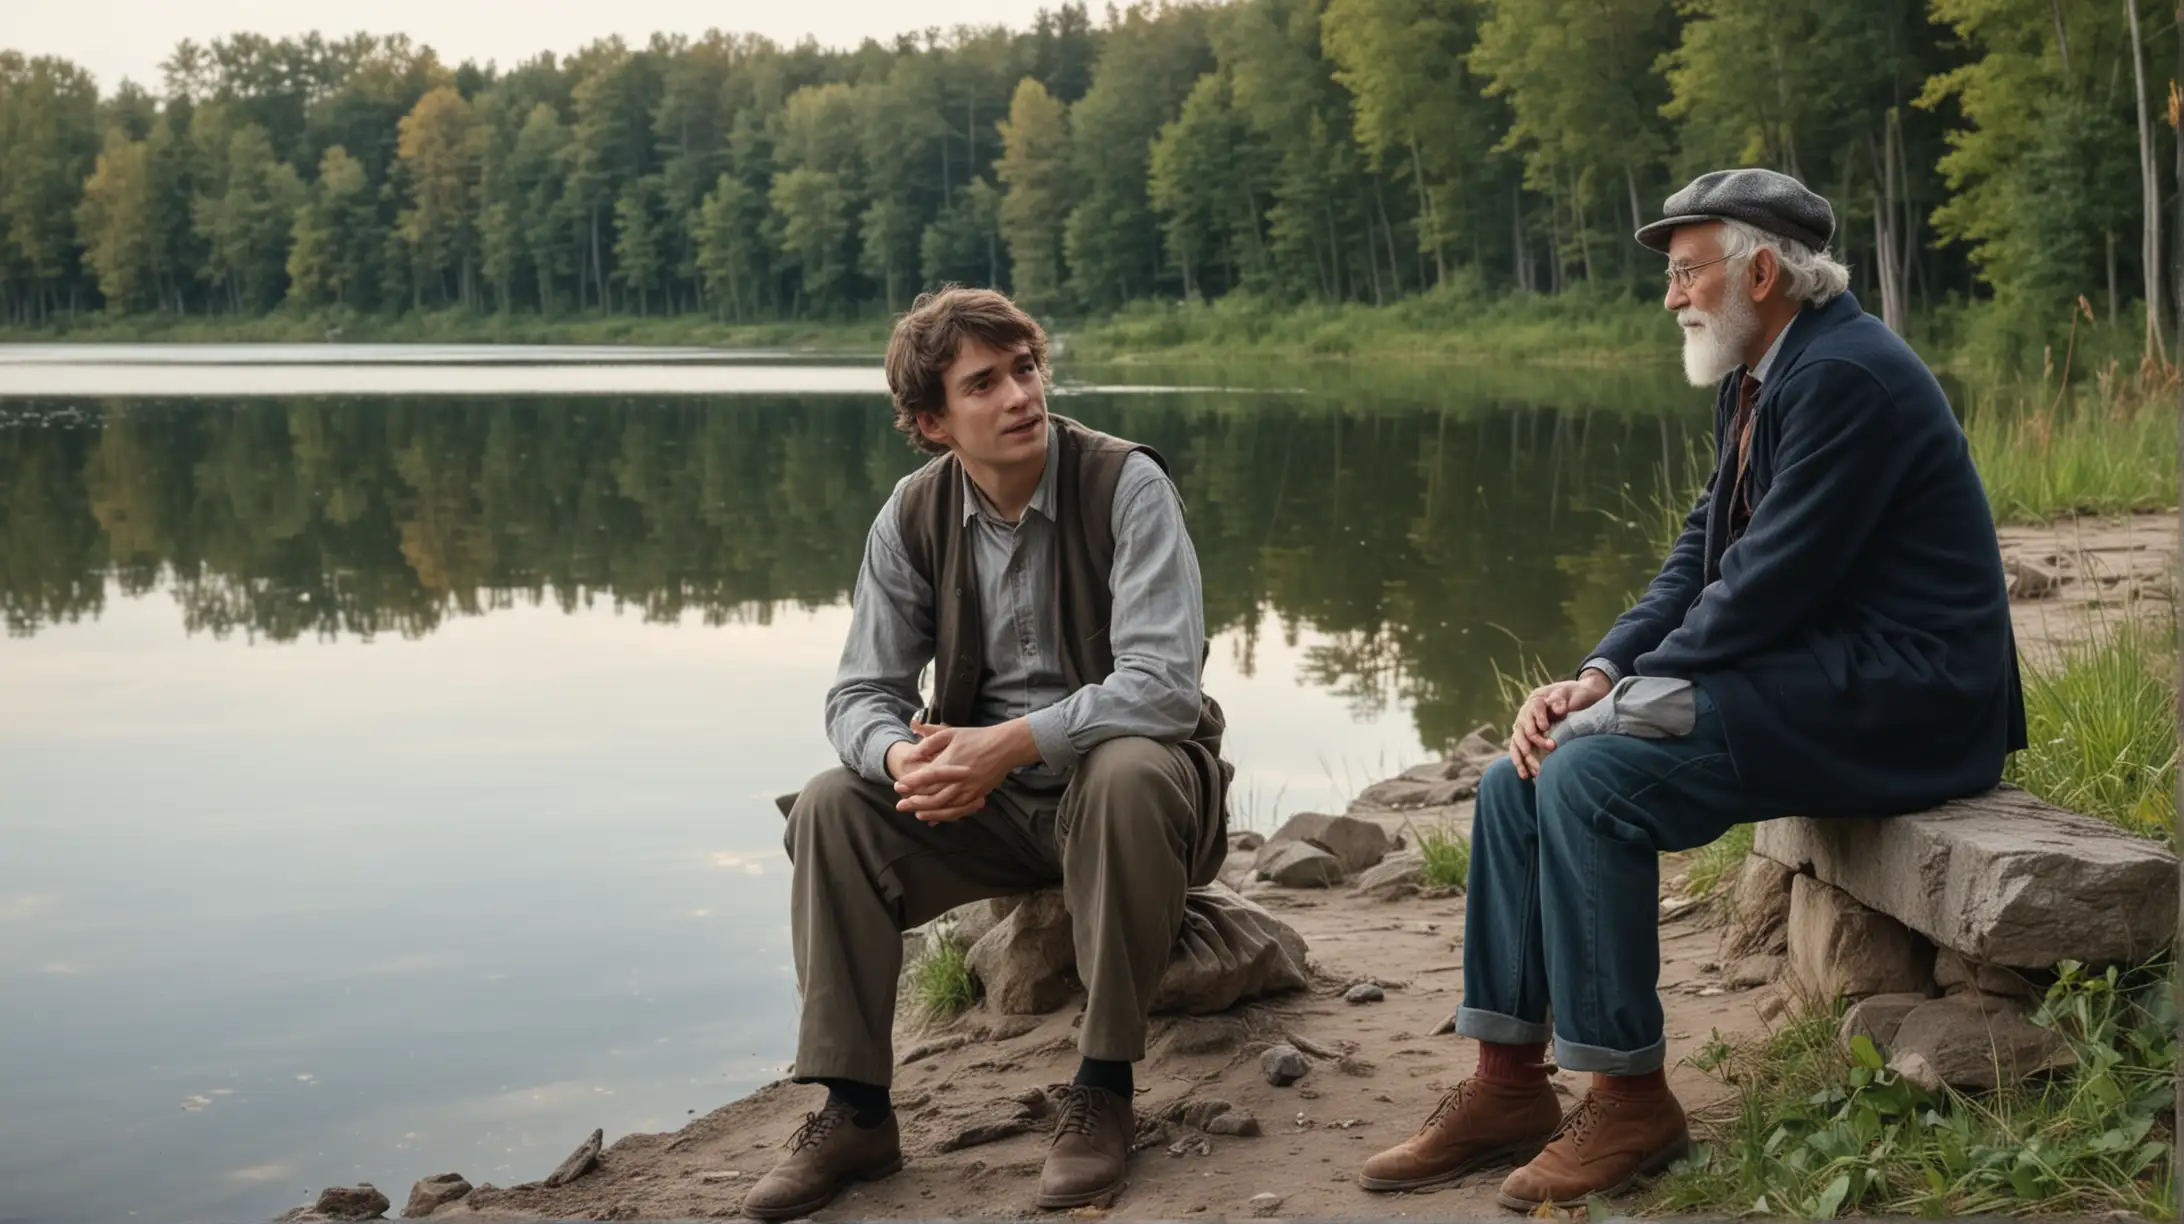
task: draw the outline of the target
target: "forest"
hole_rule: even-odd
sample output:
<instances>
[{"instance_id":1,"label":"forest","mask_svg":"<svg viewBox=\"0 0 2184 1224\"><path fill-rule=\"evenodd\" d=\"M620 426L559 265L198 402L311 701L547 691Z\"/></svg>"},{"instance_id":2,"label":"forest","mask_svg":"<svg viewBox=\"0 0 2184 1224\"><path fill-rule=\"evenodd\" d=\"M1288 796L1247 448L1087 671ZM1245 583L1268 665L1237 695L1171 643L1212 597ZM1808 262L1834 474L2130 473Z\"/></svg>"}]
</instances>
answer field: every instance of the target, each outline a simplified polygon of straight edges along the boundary
<instances>
[{"instance_id":1,"label":"forest","mask_svg":"<svg viewBox=\"0 0 2184 1224\"><path fill-rule=\"evenodd\" d=\"M614 38L513 64L452 64L402 34L270 39L247 33L175 46L159 81L102 83L69 61L0 51L0 319L26 329L93 314L246 317L286 310L353 316L455 311L545 318L690 315L730 322L879 319L938 282L994 284L1061 320L1104 318L1150 301L1386 304L1424 294L1655 297L1660 261L1628 239L1691 174L1732 164L1775 166L1831 197L1860 300L1900 330L1944 312L2004 338L2034 362L2084 314L2153 356L2177 343L2184 134L2177 125L2184 38L2176 8L2135 0L1235 0L1044 11L1025 29L922 30L844 50L726 33L656 35L641 48Z\"/></svg>"}]
</instances>

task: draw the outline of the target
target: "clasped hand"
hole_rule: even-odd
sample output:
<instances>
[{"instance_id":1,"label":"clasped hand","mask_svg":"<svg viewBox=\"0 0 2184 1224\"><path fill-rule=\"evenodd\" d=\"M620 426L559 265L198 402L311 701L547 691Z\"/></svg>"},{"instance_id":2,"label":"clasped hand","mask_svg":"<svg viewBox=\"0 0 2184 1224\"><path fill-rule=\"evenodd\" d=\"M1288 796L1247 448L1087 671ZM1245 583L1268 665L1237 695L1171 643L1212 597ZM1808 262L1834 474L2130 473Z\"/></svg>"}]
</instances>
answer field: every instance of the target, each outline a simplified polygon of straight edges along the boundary
<instances>
[{"instance_id":1,"label":"clasped hand","mask_svg":"<svg viewBox=\"0 0 2184 1224\"><path fill-rule=\"evenodd\" d=\"M1553 683L1534 690L1526 700L1515 721L1509 743L1509 755L1520 777L1531 780L1538 777L1545 758L1556 746L1549 734L1550 728L1558 721L1601 700L1612 689L1606 677L1596 670L1587 670L1576 680Z\"/></svg>"},{"instance_id":2,"label":"clasped hand","mask_svg":"<svg viewBox=\"0 0 2184 1224\"><path fill-rule=\"evenodd\" d=\"M953 821L981 810L990 794L1020 761L1014 739L1030 737L1012 724L994 727L953 727L912 721L909 727L920 739L898 743L888 751L888 766L898 795L897 810L911 813L929 823Z\"/></svg>"}]
</instances>

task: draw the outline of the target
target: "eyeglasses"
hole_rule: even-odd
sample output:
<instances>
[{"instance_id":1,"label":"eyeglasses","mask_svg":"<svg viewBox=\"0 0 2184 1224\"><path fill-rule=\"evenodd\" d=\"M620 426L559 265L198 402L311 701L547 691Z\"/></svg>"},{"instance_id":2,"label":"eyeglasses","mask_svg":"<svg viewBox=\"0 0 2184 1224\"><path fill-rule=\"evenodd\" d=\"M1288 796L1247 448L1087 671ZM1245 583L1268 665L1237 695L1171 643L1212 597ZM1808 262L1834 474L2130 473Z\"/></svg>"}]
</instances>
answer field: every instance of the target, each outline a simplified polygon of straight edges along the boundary
<instances>
[{"instance_id":1,"label":"eyeglasses","mask_svg":"<svg viewBox=\"0 0 2184 1224\"><path fill-rule=\"evenodd\" d=\"M1670 263L1666 270L1667 279L1680 288L1688 289L1693 282L1698 271L1713 264L1725 261L1735 257L1727 255L1715 259L1693 264Z\"/></svg>"}]
</instances>

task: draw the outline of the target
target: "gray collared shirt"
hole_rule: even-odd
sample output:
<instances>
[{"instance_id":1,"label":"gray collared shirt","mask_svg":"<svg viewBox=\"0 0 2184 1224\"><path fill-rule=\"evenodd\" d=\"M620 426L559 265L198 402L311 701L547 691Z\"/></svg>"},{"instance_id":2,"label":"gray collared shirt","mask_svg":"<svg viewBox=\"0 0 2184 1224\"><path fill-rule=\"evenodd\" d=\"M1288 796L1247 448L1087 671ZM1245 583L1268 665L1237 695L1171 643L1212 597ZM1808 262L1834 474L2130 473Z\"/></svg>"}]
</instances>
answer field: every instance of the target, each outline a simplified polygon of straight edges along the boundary
<instances>
[{"instance_id":1,"label":"gray collared shirt","mask_svg":"<svg viewBox=\"0 0 2184 1224\"><path fill-rule=\"evenodd\" d=\"M972 722L985 726L1025 717L1043 760L1018 772L1021 782L1050 787L1064 783L1082 754L1108 739L1133 735L1175 742L1193 731L1199 715L1204 619L1200 573L1175 487L1156 462L1139 453L1125 459L1114 497L1111 642L1116 668L1106 681L1069 692L1062 679L1059 610L1052 599L1059 557L1054 508L1058 438L1050 428L1047 469L1019 523L1005 522L965 475L965 521L969 525L983 621L985 666ZM918 681L935 656L936 601L930 586L909 563L900 532L898 508L906 477L883 506L870 531L853 596L851 626L825 707L829 738L843 763L871 781L887 782L886 753L896 742L915 739L907 723L924 705Z\"/></svg>"}]
</instances>

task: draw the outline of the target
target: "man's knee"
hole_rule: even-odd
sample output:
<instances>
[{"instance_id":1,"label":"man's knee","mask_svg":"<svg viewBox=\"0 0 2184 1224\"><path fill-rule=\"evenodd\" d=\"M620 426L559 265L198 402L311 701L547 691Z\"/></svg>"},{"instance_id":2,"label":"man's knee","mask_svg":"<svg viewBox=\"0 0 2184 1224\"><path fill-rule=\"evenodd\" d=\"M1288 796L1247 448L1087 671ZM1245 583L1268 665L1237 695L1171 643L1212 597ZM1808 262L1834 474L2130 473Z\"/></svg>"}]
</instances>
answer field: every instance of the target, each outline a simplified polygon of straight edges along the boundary
<instances>
[{"instance_id":1,"label":"man's knee","mask_svg":"<svg viewBox=\"0 0 2184 1224\"><path fill-rule=\"evenodd\" d=\"M1080 761L1070 806L1075 807L1073 832L1082 833L1089 825L1111 830L1156 829L1171 823L1175 814L1169 809L1190 803L1183 779L1179 777L1175 750L1167 744L1144 737L1122 737L1097 744Z\"/></svg>"},{"instance_id":2,"label":"man's knee","mask_svg":"<svg viewBox=\"0 0 2184 1224\"><path fill-rule=\"evenodd\" d=\"M827 844L858 825L858 811L866 806L863 794L868 785L861 776L846 768L837 766L812 778L799 793L787 816L784 844L793 863L801 851L809 846L824 854Z\"/></svg>"}]
</instances>

